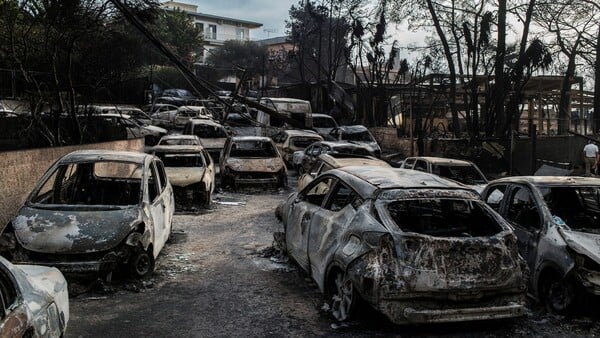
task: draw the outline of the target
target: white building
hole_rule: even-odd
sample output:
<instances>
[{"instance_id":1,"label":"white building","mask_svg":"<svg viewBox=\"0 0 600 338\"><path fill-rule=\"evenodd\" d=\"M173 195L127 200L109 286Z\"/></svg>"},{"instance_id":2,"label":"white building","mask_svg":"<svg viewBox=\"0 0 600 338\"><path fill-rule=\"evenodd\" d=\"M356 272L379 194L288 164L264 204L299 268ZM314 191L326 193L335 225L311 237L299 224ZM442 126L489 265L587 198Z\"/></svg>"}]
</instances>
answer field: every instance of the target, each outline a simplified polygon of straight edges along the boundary
<instances>
[{"instance_id":1,"label":"white building","mask_svg":"<svg viewBox=\"0 0 600 338\"><path fill-rule=\"evenodd\" d=\"M196 5L189 4L172 1L161 3L161 7L171 10L177 9L185 12L193 19L196 26L204 32L204 53L197 58L200 63L204 63L210 50L222 45L227 40L235 40L246 41L250 40L250 30L262 27L262 24L254 22L219 16L209 14L199 13Z\"/></svg>"}]
</instances>

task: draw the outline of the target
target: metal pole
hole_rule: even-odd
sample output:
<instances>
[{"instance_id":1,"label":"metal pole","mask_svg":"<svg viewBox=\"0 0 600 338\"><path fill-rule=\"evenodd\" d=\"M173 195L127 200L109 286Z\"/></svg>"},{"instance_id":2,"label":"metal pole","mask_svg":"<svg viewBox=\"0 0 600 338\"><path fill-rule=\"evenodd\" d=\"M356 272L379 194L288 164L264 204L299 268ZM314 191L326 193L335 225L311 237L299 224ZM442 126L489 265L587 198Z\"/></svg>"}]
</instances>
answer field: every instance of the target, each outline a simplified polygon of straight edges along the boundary
<instances>
[{"instance_id":1,"label":"metal pole","mask_svg":"<svg viewBox=\"0 0 600 338\"><path fill-rule=\"evenodd\" d=\"M409 112L410 130L409 128L410 148L410 156L414 156L414 149L413 130L414 126L413 125L412 98L412 94L411 93L409 105L410 104Z\"/></svg>"}]
</instances>

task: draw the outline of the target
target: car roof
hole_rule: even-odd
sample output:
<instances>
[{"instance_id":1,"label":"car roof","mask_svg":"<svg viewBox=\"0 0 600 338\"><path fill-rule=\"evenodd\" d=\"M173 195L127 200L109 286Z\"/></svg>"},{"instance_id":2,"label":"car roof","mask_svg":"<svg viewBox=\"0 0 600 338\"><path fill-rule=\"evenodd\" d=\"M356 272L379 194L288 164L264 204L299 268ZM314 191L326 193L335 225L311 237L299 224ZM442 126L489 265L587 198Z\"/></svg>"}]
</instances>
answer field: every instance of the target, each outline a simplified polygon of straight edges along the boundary
<instances>
[{"instance_id":1,"label":"car roof","mask_svg":"<svg viewBox=\"0 0 600 338\"><path fill-rule=\"evenodd\" d=\"M424 188L455 189L472 190L464 185L444 179L436 175L413 170L403 169L398 169L389 167L357 166L349 166L333 170L341 173L353 176L361 180L378 189L420 189Z\"/></svg>"},{"instance_id":2,"label":"car roof","mask_svg":"<svg viewBox=\"0 0 600 338\"><path fill-rule=\"evenodd\" d=\"M439 157L422 156L419 156L415 157L409 157L406 159L413 158L419 161L419 159L427 161L431 163L438 164L444 164L465 165L472 165L474 164L469 161L456 159Z\"/></svg>"},{"instance_id":3,"label":"car roof","mask_svg":"<svg viewBox=\"0 0 600 338\"><path fill-rule=\"evenodd\" d=\"M230 139L234 142L239 141L258 141L269 142L273 141L268 137L256 136L235 136Z\"/></svg>"},{"instance_id":4,"label":"car roof","mask_svg":"<svg viewBox=\"0 0 600 338\"><path fill-rule=\"evenodd\" d=\"M132 118L131 117L130 115L121 113L98 113L91 116L109 117L122 117L128 119Z\"/></svg>"},{"instance_id":5,"label":"car roof","mask_svg":"<svg viewBox=\"0 0 600 338\"><path fill-rule=\"evenodd\" d=\"M369 129L363 125L351 125L349 126L340 126L335 129L337 129L341 130L344 132L352 133L361 132L362 132Z\"/></svg>"},{"instance_id":6,"label":"car roof","mask_svg":"<svg viewBox=\"0 0 600 338\"><path fill-rule=\"evenodd\" d=\"M62 163L85 162L92 162L104 160L111 161L133 162L134 163L143 164L146 159L153 157L152 155L140 152L124 151L102 150L78 150L70 153L62 157L59 161Z\"/></svg>"},{"instance_id":7,"label":"car roof","mask_svg":"<svg viewBox=\"0 0 600 338\"><path fill-rule=\"evenodd\" d=\"M326 118L335 119L331 116L326 114L318 113L313 113L312 116L314 119L315 117L322 118Z\"/></svg>"},{"instance_id":8,"label":"car roof","mask_svg":"<svg viewBox=\"0 0 600 338\"><path fill-rule=\"evenodd\" d=\"M171 135L166 135L161 138L161 140L182 139L192 139L194 140L199 139L196 135L178 134L169 134Z\"/></svg>"},{"instance_id":9,"label":"car roof","mask_svg":"<svg viewBox=\"0 0 600 338\"><path fill-rule=\"evenodd\" d=\"M600 178L569 176L514 176L510 177L502 178L490 182L491 184L500 183L519 183L524 184L528 183L537 186L600 186Z\"/></svg>"},{"instance_id":10,"label":"car roof","mask_svg":"<svg viewBox=\"0 0 600 338\"><path fill-rule=\"evenodd\" d=\"M200 152L205 148L201 145L157 145L152 148L153 152L176 153L195 153Z\"/></svg>"},{"instance_id":11,"label":"car roof","mask_svg":"<svg viewBox=\"0 0 600 338\"><path fill-rule=\"evenodd\" d=\"M211 119L203 118L194 118L189 120L185 123L189 123L195 125L205 125L218 126L223 127L221 124Z\"/></svg>"},{"instance_id":12,"label":"car roof","mask_svg":"<svg viewBox=\"0 0 600 338\"><path fill-rule=\"evenodd\" d=\"M274 102L283 102L302 103L308 103L309 101L293 98L282 98L268 97L264 97L260 99L263 100L270 100Z\"/></svg>"},{"instance_id":13,"label":"car roof","mask_svg":"<svg viewBox=\"0 0 600 338\"><path fill-rule=\"evenodd\" d=\"M318 143L329 146L329 147L334 148L343 147L362 148L367 149L364 145L342 141L319 141Z\"/></svg>"},{"instance_id":14,"label":"car roof","mask_svg":"<svg viewBox=\"0 0 600 338\"><path fill-rule=\"evenodd\" d=\"M391 167L388 163L378 159L374 157L361 155L352 155L338 154L334 156L331 154L322 154L317 157L329 165L335 168L350 166L368 166L387 167Z\"/></svg>"},{"instance_id":15,"label":"car roof","mask_svg":"<svg viewBox=\"0 0 600 338\"><path fill-rule=\"evenodd\" d=\"M292 137L303 136L316 137L314 138L322 139L322 137L314 131L308 130L289 129L287 130L282 131L288 134L288 135Z\"/></svg>"}]
</instances>

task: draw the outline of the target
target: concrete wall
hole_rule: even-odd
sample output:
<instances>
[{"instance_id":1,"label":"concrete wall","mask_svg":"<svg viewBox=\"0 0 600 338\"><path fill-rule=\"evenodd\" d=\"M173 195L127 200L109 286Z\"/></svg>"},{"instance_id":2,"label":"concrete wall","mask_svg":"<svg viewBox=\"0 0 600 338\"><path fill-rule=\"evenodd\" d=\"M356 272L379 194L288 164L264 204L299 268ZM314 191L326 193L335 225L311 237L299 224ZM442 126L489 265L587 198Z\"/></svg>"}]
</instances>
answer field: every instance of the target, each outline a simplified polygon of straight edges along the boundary
<instances>
[{"instance_id":1,"label":"concrete wall","mask_svg":"<svg viewBox=\"0 0 600 338\"><path fill-rule=\"evenodd\" d=\"M144 148L144 138L82 145L61 147L30 149L17 151L0 152L0 172L2 173L0 177L0 228L3 229L6 224L12 219L35 185L48 168L59 158L66 154L77 150L92 149L100 149L143 152Z\"/></svg>"}]
</instances>

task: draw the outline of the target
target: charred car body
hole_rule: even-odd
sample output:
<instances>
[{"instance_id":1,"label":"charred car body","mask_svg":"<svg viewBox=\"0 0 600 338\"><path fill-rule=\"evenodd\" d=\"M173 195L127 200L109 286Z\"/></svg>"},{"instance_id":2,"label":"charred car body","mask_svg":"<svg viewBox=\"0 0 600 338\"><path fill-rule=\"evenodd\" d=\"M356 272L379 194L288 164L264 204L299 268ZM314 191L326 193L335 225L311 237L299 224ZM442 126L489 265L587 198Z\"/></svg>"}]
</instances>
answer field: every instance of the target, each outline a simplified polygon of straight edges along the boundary
<instances>
[{"instance_id":1,"label":"charred car body","mask_svg":"<svg viewBox=\"0 0 600 338\"><path fill-rule=\"evenodd\" d=\"M395 323L415 323L481 320L515 317L523 314L526 288L525 283L526 265L517 252L516 239L507 222L482 201L474 191L433 175L406 170L374 167L347 167L323 173L301 191L290 195L278 212L283 221L285 233L285 246L289 255L312 276L321 291L329 298L331 311L336 319L345 320L351 316L360 297Z\"/></svg>"},{"instance_id":2,"label":"charred car body","mask_svg":"<svg viewBox=\"0 0 600 338\"><path fill-rule=\"evenodd\" d=\"M185 125L183 131L183 135L196 135L200 140L205 149L207 150L212 158L214 163L220 163L220 155L228 136L227 130L220 124L210 119L190 119Z\"/></svg>"},{"instance_id":3,"label":"charred car body","mask_svg":"<svg viewBox=\"0 0 600 338\"><path fill-rule=\"evenodd\" d=\"M177 202L190 201L195 204L200 203L204 206L209 207L211 202L211 197L215 187L215 170L213 162L207 151L200 145L159 145L154 148L154 155L160 158L164 164L167 176L174 190L175 199ZM179 135L179 138L185 140L187 135Z\"/></svg>"},{"instance_id":4,"label":"charred car body","mask_svg":"<svg viewBox=\"0 0 600 338\"><path fill-rule=\"evenodd\" d=\"M74 152L64 156L52 165L36 186L3 234L7 242L16 244L10 252L13 262L57 267L64 273L110 272L119 266L126 267L133 277L143 277L152 273L155 260L170 235L174 204L173 192L166 175L162 162L154 156L142 153L93 150Z\"/></svg>"},{"instance_id":5,"label":"charred car body","mask_svg":"<svg viewBox=\"0 0 600 338\"><path fill-rule=\"evenodd\" d=\"M293 167L293 160L294 152L298 151L302 151L313 143L318 141L322 141L324 138L315 132L307 130L285 130L275 134L272 138L288 167Z\"/></svg>"},{"instance_id":6,"label":"charred car body","mask_svg":"<svg viewBox=\"0 0 600 338\"><path fill-rule=\"evenodd\" d=\"M585 295L600 295L600 205L600 180L595 178L548 176L512 177L492 181L482 194L484 200L501 214L514 226L521 255L525 258L531 270L530 293L545 303L550 310L559 313L569 313Z\"/></svg>"},{"instance_id":7,"label":"charred car body","mask_svg":"<svg viewBox=\"0 0 600 338\"><path fill-rule=\"evenodd\" d=\"M370 132L365 126L361 125L353 125L351 126L342 126L332 129L329 135L329 139L336 141L343 141L347 142L361 145L368 149L373 156L377 157L381 157L381 149L379 145L373 136Z\"/></svg>"},{"instance_id":8,"label":"charred car body","mask_svg":"<svg viewBox=\"0 0 600 338\"><path fill-rule=\"evenodd\" d=\"M65 333L69 317L69 304L67 283L61 272L54 268L26 265L14 265L0 256L0 283L2 299L0 306L1 317L0 322L0 336L5 337L62 337Z\"/></svg>"},{"instance_id":9,"label":"charred car body","mask_svg":"<svg viewBox=\"0 0 600 338\"><path fill-rule=\"evenodd\" d=\"M439 157L408 157L403 162L401 168L421 171L435 174L446 179L450 179L469 186L478 192L481 193L488 181L484 174L481 171L473 162L455 159Z\"/></svg>"},{"instance_id":10,"label":"charred car body","mask_svg":"<svg viewBox=\"0 0 600 338\"><path fill-rule=\"evenodd\" d=\"M320 141L312 144L303 151L298 151L294 153L293 159L293 163L300 174L307 172L313 165L321 154L348 154L369 156L371 153L367 148L361 145L346 142L330 141Z\"/></svg>"},{"instance_id":11,"label":"charred car body","mask_svg":"<svg viewBox=\"0 0 600 338\"><path fill-rule=\"evenodd\" d=\"M283 187L287 185L287 170L280 154L270 138L266 137L248 136L241 137L233 137L227 140L224 148L220 165L221 169L221 187L229 186L235 189L240 184L269 184Z\"/></svg>"}]
</instances>

